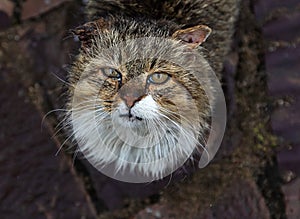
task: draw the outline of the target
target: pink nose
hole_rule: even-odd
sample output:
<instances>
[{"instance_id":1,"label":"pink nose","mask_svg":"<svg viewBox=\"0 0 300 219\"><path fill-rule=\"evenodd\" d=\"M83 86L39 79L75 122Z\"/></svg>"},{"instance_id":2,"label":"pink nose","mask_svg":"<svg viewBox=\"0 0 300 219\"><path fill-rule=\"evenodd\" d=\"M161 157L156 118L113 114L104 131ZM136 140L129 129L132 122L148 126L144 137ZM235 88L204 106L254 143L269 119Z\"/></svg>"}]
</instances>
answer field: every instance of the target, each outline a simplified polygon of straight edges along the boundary
<instances>
[{"instance_id":1,"label":"pink nose","mask_svg":"<svg viewBox=\"0 0 300 219\"><path fill-rule=\"evenodd\" d=\"M145 95L145 88L142 86L140 86L141 83L134 81L136 83L128 83L123 86L120 90L119 93L120 97L125 103L129 108L133 107L135 103L142 99Z\"/></svg>"},{"instance_id":2,"label":"pink nose","mask_svg":"<svg viewBox=\"0 0 300 219\"><path fill-rule=\"evenodd\" d=\"M131 95L124 95L122 99L124 100L126 105L130 108L133 107L133 106L138 99L138 98L135 97Z\"/></svg>"}]
</instances>

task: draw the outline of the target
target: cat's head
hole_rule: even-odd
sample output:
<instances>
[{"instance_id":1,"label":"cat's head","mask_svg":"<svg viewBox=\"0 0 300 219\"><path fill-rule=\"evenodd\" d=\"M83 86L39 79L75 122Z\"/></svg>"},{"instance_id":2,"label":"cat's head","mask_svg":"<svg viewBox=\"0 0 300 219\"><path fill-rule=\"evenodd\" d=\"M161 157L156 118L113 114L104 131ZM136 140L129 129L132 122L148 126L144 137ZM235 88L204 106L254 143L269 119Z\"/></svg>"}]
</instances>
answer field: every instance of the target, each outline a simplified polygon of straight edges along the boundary
<instances>
[{"instance_id":1,"label":"cat's head","mask_svg":"<svg viewBox=\"0 0 300 219\"><path fill-rule=\"evenodd\" d=\"M208 27L201 25L184 29L174 30L165 26L149 22L139 23L132 21L124 20L114 23L101 20L81 26L76 32L82 42L82 49L70 75L73 85L70 89L68 124L72 127L72 132L81 150L90 162L103 172L106 165L114 163L115 171L120 172L128 171L132 173L137 171L148 177L161 178L181 166L195 151L200 150L206 140L204 135L209 126L210 109L207 91L210 87L209 76L212 71L208 63L197 51L200 44L205 41L211 31Z\"/></svg>"}]
</instances>

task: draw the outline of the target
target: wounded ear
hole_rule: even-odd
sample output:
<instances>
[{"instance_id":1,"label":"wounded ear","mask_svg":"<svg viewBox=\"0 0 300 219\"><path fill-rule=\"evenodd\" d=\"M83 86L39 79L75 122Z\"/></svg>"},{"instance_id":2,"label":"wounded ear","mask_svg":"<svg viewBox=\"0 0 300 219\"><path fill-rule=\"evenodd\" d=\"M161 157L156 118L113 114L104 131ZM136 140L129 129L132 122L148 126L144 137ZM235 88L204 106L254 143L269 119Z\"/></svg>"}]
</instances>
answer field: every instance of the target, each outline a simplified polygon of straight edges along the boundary
<instances>
[{"instance_id":1,"label":"wounded ear","mask_svg":"<svg viewBox=\"0 0 300 219\"><path fill-rule=\"evenodd\" d=\"M103 30L107 29L108 25L108 23L103 19L98 19L98 20L91 22L86 23L72 30L71 31L73 35L77 36L79 40L81 43L81 47L85 49L90 48L94 39L94 37L98 34L99 34L98 30Z\"/></svg>"},{"instance_id":2,"label":"wounded ear","mask_svg":"<svg viewBox=\"0 0 300 219\"><path fill-rule=\"evenodd\" d=\"M179 30L173 33L172 38L175 39L180 40L188 45L189 47L194 48L195 48L200 45L207 39L210 34L212 30L208 26L204 25L199 25L185 29Z\"/></svg>"}]
</instances>

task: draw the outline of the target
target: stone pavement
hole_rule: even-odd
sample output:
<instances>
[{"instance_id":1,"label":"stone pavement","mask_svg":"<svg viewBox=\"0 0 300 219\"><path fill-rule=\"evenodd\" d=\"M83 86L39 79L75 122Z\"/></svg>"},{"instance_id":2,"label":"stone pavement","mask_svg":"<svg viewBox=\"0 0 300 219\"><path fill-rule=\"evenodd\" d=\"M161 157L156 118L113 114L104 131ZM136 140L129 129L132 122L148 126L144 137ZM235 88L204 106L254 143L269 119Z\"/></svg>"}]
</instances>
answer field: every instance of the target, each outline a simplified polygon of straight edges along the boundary
<instances>
[{"instance_id":1,"label":"stone pavement","mask_svg":"<svg viewBox=\"0 0 300 219\"><path fill-rule=\"evenodd\" d=\"M287 0L283 1L277 0L258 0L255 6L255 10L258 22L262 25L264 39L266 46L266 69L268 76L268 86L270 95L275 101L274 111L272 112L271 121L272 128L274 132L280 139L282 149L277 153L279 167L284 178L286 184L282 187L286 202L286 211L288 219L295 219L300 218L300 109L300 16L300 2L296 0Z\"/></svg>"}]
</instances>

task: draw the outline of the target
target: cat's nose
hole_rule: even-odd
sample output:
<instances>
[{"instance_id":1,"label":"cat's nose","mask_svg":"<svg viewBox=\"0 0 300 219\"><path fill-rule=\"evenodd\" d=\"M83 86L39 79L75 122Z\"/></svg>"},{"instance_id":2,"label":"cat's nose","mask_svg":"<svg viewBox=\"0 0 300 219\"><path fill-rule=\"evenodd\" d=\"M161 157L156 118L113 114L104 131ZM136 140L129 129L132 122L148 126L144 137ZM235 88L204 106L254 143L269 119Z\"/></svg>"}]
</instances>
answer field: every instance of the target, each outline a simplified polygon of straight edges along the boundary
<instances>
[{"instance_id":1,"label":"cat's nose","mask_svg":"<svg viewBox=\"0 0 300 219\"><path fill-rule=\"evenodd\" d=\"M134 86L130 86L126 87L123 87L123 89L121 89L119 94L120 94L121 99L124 101L127 106L127 107L132 108L136 102L140 101L145 95L144 90L142 89L140 89Z\"/></svg>"},{"instance_id":2,"label":"cat's nose","mask_svg":"<svg viewBox=\"0 0 300 219\"><path fill-rule=\"evenodd\" d=\"M135 104L136 103L141 100L146 96L144 95L138 95L126 94L120 97L124 100L124 101L128 108L132 108Z\"/></svg>"},{"instance_id":3,"label":"cat's nose","mask_svg":"<svg viewBox=\"0 0 300 219\"><path fill-rule=\"evenodd\" d=\"M124 95L122 99L123 99L125 103L129 108L133 107L133 105L137 102L137 98L133 97L135 96L128 95Z\"/></svg>"}]
</instances>

